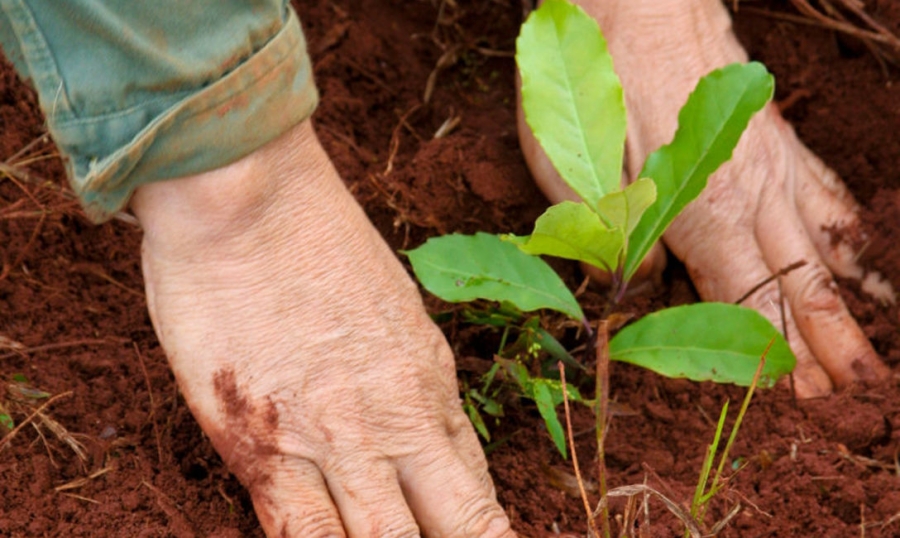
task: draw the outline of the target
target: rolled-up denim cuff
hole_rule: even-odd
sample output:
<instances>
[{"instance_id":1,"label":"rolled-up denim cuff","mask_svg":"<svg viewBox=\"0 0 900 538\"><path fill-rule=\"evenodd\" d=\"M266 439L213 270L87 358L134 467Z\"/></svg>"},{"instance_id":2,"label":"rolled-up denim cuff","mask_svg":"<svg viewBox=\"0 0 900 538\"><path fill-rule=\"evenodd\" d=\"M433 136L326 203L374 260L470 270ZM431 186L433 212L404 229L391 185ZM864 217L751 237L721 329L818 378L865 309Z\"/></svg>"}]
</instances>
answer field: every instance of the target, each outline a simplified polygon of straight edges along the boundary
<instances>
[{"instance_id":1,"label":"rolled-up denim cuff","mask_svg":"<svg viewBox=\"0 0 900 538\"><path fill-rule=\"evenodd\" d=\"M50 132L66 159L71 183L89 218L96 222L105 221L127 204L134 190L143 184L212 170L238 160L279 136L311 115L318 100L304 38L296 14L289 8L285 22L270 40L245 60L218 78L198 88L163 93L165 106L147 101L113 112L79 117L66 113L54 114L54 107L58 104L65 108L69 103L59 102L47 85L35 80L47 118ZM41 77L25 50L28 77ZM102 140L124 141L108 149Z\"/></svg>"}]
</instances>

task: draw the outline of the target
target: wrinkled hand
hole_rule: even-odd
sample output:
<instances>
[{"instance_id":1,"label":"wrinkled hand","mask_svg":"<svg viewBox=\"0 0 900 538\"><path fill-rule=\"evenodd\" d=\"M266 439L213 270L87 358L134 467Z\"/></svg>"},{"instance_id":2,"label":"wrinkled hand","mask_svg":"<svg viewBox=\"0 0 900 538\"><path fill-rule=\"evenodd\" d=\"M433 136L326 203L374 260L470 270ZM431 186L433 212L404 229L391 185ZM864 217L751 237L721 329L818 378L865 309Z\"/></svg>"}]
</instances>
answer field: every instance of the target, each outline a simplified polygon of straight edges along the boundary
<instances>
[{"instance_id":1,"label":"wrinkled hand","mask_svg":"<svg viewBox=\"0 0 900 538\"><path fill-rule=\"evenodd\" d=\"M767 277L800 260L807 264L783 277L787 334L798 361L795 377L797 394L806 397L828 394L835 385L885 377L888 372L843 303L830 273L862 279L864 271L854 263L862 239L854 200L834 173L804 146L772 105L752 120L732 158L710 179L707 189L678 217L663 238L667 246L686 266L703 300L734 302ZM677 126L677 113L700 77L718 67L748 59L730 30L730 20L720 0L576 0L602 27L625 92L629 123L626 146L626 176L635 180L648 153L671 140ZM519 135L532 171L545 193L555 202L570 197L532 137ZM756 308L779 328L782 324L777 283L772 282L742 304Z\"/></svg>"},{"instance_id":2,"label":"wrinkled hand","mask_svg":"<svg viewBox=\"0 0 900 538\"><path fill-rule=\"evenodd\" d=\"M141 187L132 203L144 229L143 262L150 315L188 405L224 460L250 492L261 523L268 536L317 537L514 537L505 514L497 503L481 447L460 404L452 354L441 333L427 316L416 287L343 185L306 121L278 140L228 167L204 174Z\"/></svg>"}]
</instances>

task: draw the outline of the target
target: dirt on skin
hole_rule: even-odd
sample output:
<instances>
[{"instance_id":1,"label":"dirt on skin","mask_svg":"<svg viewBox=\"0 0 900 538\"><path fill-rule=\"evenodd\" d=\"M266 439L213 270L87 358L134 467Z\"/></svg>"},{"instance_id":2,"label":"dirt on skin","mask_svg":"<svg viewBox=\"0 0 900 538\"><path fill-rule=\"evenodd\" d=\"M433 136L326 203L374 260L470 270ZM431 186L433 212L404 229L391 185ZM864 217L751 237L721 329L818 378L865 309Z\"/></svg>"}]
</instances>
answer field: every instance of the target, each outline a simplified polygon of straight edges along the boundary
<instances>
[{"instance_id":1,"label":"dirt on skin","mask_svg":"<svg viewBox=\"0 0 900 538\"><path fill-rule=\"evenodd\" d=\"M139 229L122 219L93 227L61 189L63 169L44 133L35 97L5 63L0 67L0 161L18 161L31 179L0 176L0 404L23 429L0 441L0 536L133 536L218 537L261 536L248 496L224 466L179 397L147 316L139 265ZM322 99L314 119L318 133L352 191L394 249L413 247L435 234L481 230L523 233L547 204L532 183L518 148L515 126L512 51L523 8L518 0L448 2L372 0L300 1L297 7L306 29ZM722 536L900 536L900 389L896 378L879 386L853 388L827 399L795 402L785 387L760 392L754 399L732 454L738 471L706 516L709 526L740 505ZM741 12L735 26L753 58L763 61L778 77L777 99L790 104L785 113L803 140L845 179L860 202L870 238L864 257L900 290L900 251L894 243L900 224L900 90L898 69L884 70L863 47L817 28ZM610 486L646 483L680 504L690 498L722 402L741 400L743 390L666 379L622 365L613 365L612 395L624 412L613 420L607 447ZM488 455L500 498L520 536L585 535L583 507L566 484L569 465L556 453L532 404L507 398L505 418L490 427L497 444ZM883 358L896 373L900 359L897 307L877 304L851 282L842 282L842 294ZM442 325L459 359L461 380L471 379L490 364L498 336L451 320ZM682 267L671 263L662 292L631 300L627 308L637 312L696 300ZM684 529L657 499L649 502L649 521L637 518L645 536L680 536ZM891 30L900 32L900 5L893 0L866 1L869 11ZM589 433L578 437L578 454L592 478L595 446ZM602 294L589 290L582 297L594 318L603 306ZM575 265L555 264L574 289L582 279ZM589 432L592 418L586 409L576 410L575 432ZM58 396L29 424L26 420L44 401L34 389ZM743 2L741 6L783 10L786 3ZM557 334L569 345L579 345L569 330ZM626 502L616 499L612 513L622 515ZM428 297L434 313L450 308ZM433 136L444 124L455 126L438 139Z\"/></svg>"}]
</instances>

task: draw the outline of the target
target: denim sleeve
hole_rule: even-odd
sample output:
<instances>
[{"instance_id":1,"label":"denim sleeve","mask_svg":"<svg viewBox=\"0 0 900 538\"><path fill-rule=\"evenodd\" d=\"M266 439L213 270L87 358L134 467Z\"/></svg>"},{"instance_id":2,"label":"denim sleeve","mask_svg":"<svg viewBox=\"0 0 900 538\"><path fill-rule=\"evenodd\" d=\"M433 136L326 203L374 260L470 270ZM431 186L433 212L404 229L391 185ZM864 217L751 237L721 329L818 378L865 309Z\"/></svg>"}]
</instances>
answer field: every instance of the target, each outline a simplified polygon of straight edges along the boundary
<instances>
[{"instance_id":1,"label":"denim sleeve","mask_svg":"<svg viewBox=\"0 0 900 538\"><path fill-rule=\"evenodd\" d=\"M302 30L296 15L285 0L155 0L149 1L93 0L0 0L0 44L23 78L34 84L51 134L65 158L71 184L91 220L102 222L126 205L135 188L143 184L219 168L250 153L310 116L318 100Z\"/></svg>"}]
</instances>

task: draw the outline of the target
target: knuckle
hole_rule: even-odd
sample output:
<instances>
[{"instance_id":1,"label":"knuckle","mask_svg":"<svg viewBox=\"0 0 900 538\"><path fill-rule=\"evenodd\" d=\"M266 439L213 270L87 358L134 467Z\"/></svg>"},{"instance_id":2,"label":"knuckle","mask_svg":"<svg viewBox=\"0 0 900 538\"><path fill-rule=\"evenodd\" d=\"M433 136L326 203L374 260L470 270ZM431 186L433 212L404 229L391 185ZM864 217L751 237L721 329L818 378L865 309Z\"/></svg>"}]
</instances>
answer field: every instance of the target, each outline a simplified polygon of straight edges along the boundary
<instances>
[{"instance_id":1,"label":"knuckle","mask_svg":"<svg viewBox=\"0 0 900 538\"><path fill-rule=\"evenodd\" d=\"M460 512L463 516L458 520L467 522L463 535L468 537L495 538L510 535L511 531L509 520L498 504L492 499L485 497L480 497L464 504Z\"/></svg>"},{"instance_id":2,"label":"knuckle","mask_svg":"<svg viewBox=\"0 0 900 538\"><path fill-rule=\"evenodd\" d=\"M340 522L332 518L326 519L322 517L298 522L296 529L296 536L308 536L311 538L344 538L346 535Z\"/></svg>"},{"instance_id":3,"label":"knuckle","mask_svg":"<svg viewBox=\"0 0 900 538\"><path fill-rule=\"evenodd\" d=\"M792 301L796 315L821 315L836 316L841 314L844 310L843 303L837 290L837 286L827 268L819 263L813 263L798 271Z\"/></svg>"},{"instance_id":4,"label":"knuckle","mask_svg":"<svg viewBox=\"0 0 900 538\"><path fill-rule=\"evenodd\" d=\"M277 536L294 537L323 538L345 538L346 536L343 526L339 519L330 510L321 510L298 514L283 523Z\"/></svg>"},{"instance_id":5,"label":"knuckle","mask_svg":"<svg viewBox=\"0 0 900 538\"><path fill-rule=\"evenodd\" d=\"M780 328L782 324L781 305L783 299L786 317L790 311L787 302L777 284L773 282L756 291L751 295L741 304L754 309L774 324L775 326Z\"/></svg>"},{"instance_id":6,"label":"knuckle","mask_svg":"<svg viewBox=\"0 0 900 538\"><path fill-rule=\"evenodd\" d=\"M390 524L378 527L384 530L378 530L372 533L373 536L383 536L387 538L416 538L421 535L418 527L415 523L405 518L407 520L401 522L399 521L393 524Z\"/></svg>"}]
</instances>

